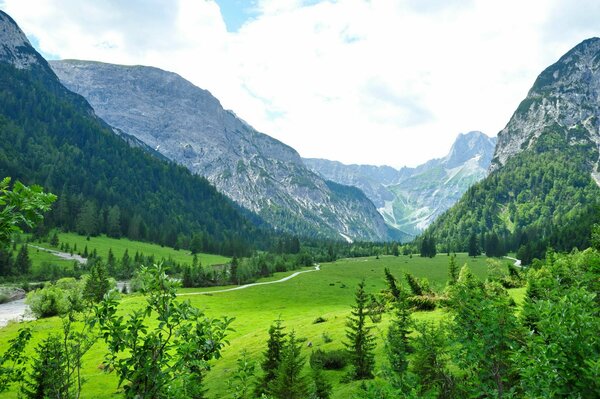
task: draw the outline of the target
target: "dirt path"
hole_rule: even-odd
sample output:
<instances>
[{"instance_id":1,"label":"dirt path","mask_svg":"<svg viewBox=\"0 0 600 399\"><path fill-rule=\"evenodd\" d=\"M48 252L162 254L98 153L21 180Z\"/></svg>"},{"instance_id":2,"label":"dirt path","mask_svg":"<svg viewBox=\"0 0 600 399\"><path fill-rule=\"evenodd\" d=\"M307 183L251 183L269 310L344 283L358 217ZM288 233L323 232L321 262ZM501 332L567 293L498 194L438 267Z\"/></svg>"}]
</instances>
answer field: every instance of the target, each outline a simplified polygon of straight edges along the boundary
<instances>
[{"instance_id":1,"label":"dirt path","mask_svg":"<svg viewBox=\"0 0 600 399\"><path fill-rule=\"evenodd\" d=\"M320 265L318 264L314 266L314 269L296 272L290 275L279 280L273 281L253 283L243 285L227 289L220 290L199 292L187 293L182 293L176 295L178 296L204 295L210 294L227 292L239 290L244 289L255 286L272 284L281 283L289 280L303 273L318 271L320 270Z\"/></svg>"},{"instance_id":2,"label":"dirt path","mask_svg":"<svg viewBox=\"0 0 600 399\"><path fill-rule=\"evenodd\" d=\"M515 261L514 262L514 266L520 267L522 268L523 266L521 264L521 260L512 257L506 256L504 256L504 258Z\"/></svg>"},{"instance_id":3,"label":"dirt path","mask_svg":"<svg viewBox=\"0 0 600 399\"><path fill-rule=\"evenodd\" d=\"M80 263L81 264L85 264L87 263L87 259L82 257L77 254L72 255L69 253L54 250L30 244L27 245L31 247L50 253L60 258L68 260L74 260Z\"/></svg>"}]
</instances>

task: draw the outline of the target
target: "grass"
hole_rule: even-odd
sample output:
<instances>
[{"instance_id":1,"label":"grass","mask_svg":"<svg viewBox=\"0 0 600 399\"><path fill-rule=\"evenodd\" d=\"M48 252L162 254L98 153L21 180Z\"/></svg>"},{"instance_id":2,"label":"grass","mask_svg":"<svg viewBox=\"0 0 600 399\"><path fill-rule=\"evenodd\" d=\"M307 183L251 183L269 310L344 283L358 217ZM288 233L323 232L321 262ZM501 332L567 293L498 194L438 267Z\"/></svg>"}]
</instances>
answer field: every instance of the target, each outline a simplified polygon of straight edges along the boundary
<instances>
[{"instance_id":1,"label":"grass","mask_svg":"<svg viewBox=\"0 0 600 399\"><path fill-rule=\"evenodd\" d=\"M210 398L221 398L227 395L227 381L236 366L236 361L242 349L246 349L250 356L259 361L264 350L268 329L272 322L280 316L288 332L295 329L298 337L307 339L303 347L303 354L308 357L312 349L332 350L343 348L346 319L354 302L355 287L364 277L368 293L376 293L385 287L383 270L387 266L399 280L404 272L409 272L418 277L427 277L432 286L440 287L445 284L449 258L445 255L439 255L432 259L406 256L392 257L347 259L321 265L321 271L302 274L284 283L252 287L243 290L205 295L195 295L183 297L212 317L225 315L236 318L232 325L234 329L228 337L230 344L222 352L223 357L213 364L213 368L205 378ZM84 372L87 382L84 387L82 398L113 398L116 391L117 380L114 375L104 373L97 367L101 364L105 350L105 344L97 343L84 359ZM339 382L345 371L328 371L324 374L334 385L333 399L349 398L356 387L356 383L344 384ZM60 329L60 319L52 318L29 323L35 330L34 341L39 342L47 333ZM464 254L457 254L458 265L467 263L475 275L484 279L486 273L485 257L469 258ZM374 325L374 333L379 337L376 353L378 366L384 361L382 338L387 330L388 319L385 315L381 323ZM7 340L15 336L19 326L12 324L0 330L0 354L5 349ZM123 312L127 313L143 304L143 297L132 295L123 300L121 306ZM444 310L415 313L415 319L438 321L446 317ZM523 290L511 291L517 302L523 298ZM209 292L209 289L188 290L181 292ZM17 398L15 391L5 394L7 398ZM317 317L325 318L325 322L312 324ZM291 273L280 273L270 279L276 279ZM326 343L323 337L324 332L332 339ZM32 353L35 345L30 345L28 350ZM312 348L306 347L310 341Z\"/></svg>"},{"instance_id":2,"label":"grass","mask_svg":"<svg viewBox=\"0 0 600 399\"><path fill-rule=\"evenodd\" d=\"M116 239L105 236L90 237L89 240L84 236L79 235L72 233L63 233L59 234L59 242L67 244L72 248L76 245L77 250L75 252L83 252L85 247L91 252L95 249L102 258L106 259L110 248L117 259L121 259L126 249L132 259L137 251L138 252L147 256L153 255L157 261L163 258L167 259L171 258L175 261L182 264L191 264L194 256L187 250L176 250L169 247L165 247L155 244L136 241L132 241L126 238ZM198 254L198 258L201 264L205 266L228 263L231 259L220 255L206 254ZM38 245L43 247L58 250L59 248L53 247L47 242Z\"/></svg>"}]
</instances>

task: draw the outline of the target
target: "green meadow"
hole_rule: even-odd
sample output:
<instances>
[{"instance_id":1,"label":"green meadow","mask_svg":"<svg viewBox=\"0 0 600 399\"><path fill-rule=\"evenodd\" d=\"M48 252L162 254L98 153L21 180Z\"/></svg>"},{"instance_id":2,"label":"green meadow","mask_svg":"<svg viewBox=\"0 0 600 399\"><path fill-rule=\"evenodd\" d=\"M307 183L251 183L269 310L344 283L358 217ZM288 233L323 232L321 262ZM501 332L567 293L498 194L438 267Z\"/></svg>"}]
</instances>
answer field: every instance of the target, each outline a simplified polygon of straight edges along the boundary
<instances>
[{"instance_id":1,"label":"green meadow","mask_svg":"<svg viewBox=\"0 0 600 399\"><path fill-rule=\"evenodd\" d=\"M235 318L228 338L229 344L222 353L223 357L213 363L213 367L206 377L206 384L211 398L227 397L227 382L236 366L236 360L242 350L246 350L258 362L265 348L268 328L279 316L283 321L287 331L295 330L298 337L303 338L303 354L307 358L306 371L309 371L308 358L312 350L319 348L326 350L343 348L345 321L354 302L355 289L360 280L365 278L367 291L374 294L385 287L384 268L388 267L396 277L401 278L404 272L409 272L418 277L426 277L433 287L443 287L447 277L448 255L439 255L432 259L415 256L346 259L321 265L321 270L301 274L291 280L281 283L251 287L241 290L211 294L209 289L187 289L180 292L191 295L179 297L202 309L210 317L219 317L224 315ZM106 374L100 368L105 350L105 345L99 341L84 358L84 370L86 381L82 398L113 398L117 393L117 378L112 374ZM51 318L28 323L34 330L34 342L27 348L33 355L35 346L44 336L60 328L60 318ZM357 383L340 383L345 371L327 371L326 376L334 386L333 399L350 398ZM485 279L487 266L485 257L470 258L463 254L457 254L458 265L468 264L474 274ZM377 363L379 368L385 361L382 338L387 330L388 319L386 315L381 322L374 325L373 331L378 338L377 353ZM134 294L122 297L121 311L125 314L140 306L145 300L140 296ZM0 330L0 352L5 349L7 340L15 336L20 325L12 324ZM446 317L443 310L415 313L415 318L421 320L440 320ZM510 290L517 303L523 297L524 289ZM288 272L278 274L266 280L277 280L292 273ZM6 398L16 398L18 393L14 390L6 394ZM316 317L325 318L325 322L314 324ZM86 241L89 249L94 240ZM324 335L332 341L325 343ZM115 253L120 250L113 246ZM261 372L257 363L257 373Z\"/></svg>"},{"instance_id":2,"label":"green meadow","mask_svg":"<svg viewBox=\"0 0 600 399\"><path fill-rule=\"evenodd\" d=\"M115 239L104 236L91 237L88 239L84 236L72 233L59 233L59 239L60 243L68 244L70 248L76 248L75 253L82 253L87 245L88 252L96 250L99 256L106 259L109 251L111 249L116 258L120 260L127 249L131 259L138 252L147 256L153 255L157 261L163 258L168 259L170 258L179 263L184 264L191 264L194 256L187 250L177 250L155 244L137 241L132 241L126 238ZM197 256L202 265L206 266L211 265L228 263L231 259L225 256L199 253ZM50 246L48 242L39 244L40 246L56 250L60 248Z\"/></svg>"}]
</instances>

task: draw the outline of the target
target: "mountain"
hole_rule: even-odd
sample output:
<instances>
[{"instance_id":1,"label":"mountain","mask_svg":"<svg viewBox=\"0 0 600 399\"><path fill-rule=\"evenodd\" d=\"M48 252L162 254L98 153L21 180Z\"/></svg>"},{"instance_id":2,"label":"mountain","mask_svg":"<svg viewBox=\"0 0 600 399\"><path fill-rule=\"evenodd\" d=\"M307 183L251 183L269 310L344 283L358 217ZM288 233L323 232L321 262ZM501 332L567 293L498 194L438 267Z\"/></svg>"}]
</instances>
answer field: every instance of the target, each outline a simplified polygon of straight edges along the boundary
<instances>
[{"instance_id":1,"label":"mountain","mask_svg":"<svg viewBox=\"0 0 600 399\"><path fill-rule=\"evenodd\" d=\"M244 207L258 214L276 228L301 235L366 240L383 240L388 238L388 228L372 203L361 193L329 183L306 168L299 155L294 149L254 129L231 111L224 110L219 101L207 91L199 88L176 74L151 67L114 65L95 62L67 60L51 62L52 68L66 86L87 99L98 115L111 125L135 137L177 163L185 166L194 173L204 176L222 192Z\"/></svg>"},{"instance_id":2,"label":"mountain","mask_svg":"<svg viewBox=\"0 0 600 399\"><path fill-rule=\"evenodd\" d=\"M507 125L498 135L498 143L491 167L492 171L506 164L507 160L536 144L544 132L550 129L563 135L569 146L600 147L600 38L592 38L584 41L560 58L558 62L549 67L540 74L526 97L521 103ZM598 174L598 159L589 159L590 165L594 165L593 172Z\"/></svg>"},{"instance_id":3,"label":"mountain","mask_svg":"<svg viewBox=\"0 0 600 399\"><path fill-rule=\"evenodd\" d=\"M574 247L587 248L591 224L600 220L600 194L598 174L600 139L600 39L594 37L579 44L542 72L503 130L498 134L498 141L488 177L470 189L453 208L437 220L428 230L442 245L464 250L470 235L478 235L482 248L490 234L497 236L507 249L520 249L524 257L542 256L547 245L559 250L570 250Z\"/></svg>"},{"instance_id":4,"label":"mountain","mask_svg":"<svg viewBox=\"0 0 600 399\"><path fill-rule=\"evenodd\" d=\"M441 214L454 204L471 185L485 177L494 151L495 138L491 138L480 132L470 132L458 136L447 157L432 160L415 168L403 168L399 170L387 166L355 165L345 165L338 162L319 159L304 159L305 164L311 169L325 178L339 183L358 187L371 199L389 225L409 235L416 236Z\"/></svg>"},{"instance_id":5,"label":"mountain","mask_svg":"<svg viewBox=\"0 0 600 399\"><path fill-rule=\"evenodd\" d=\"M192 174L186 169L152 155L143 143L124 133L116 131L95 115L93 110L83 97L71 92L62 85L46 61L33 48L19 27L6 13L0 13L0 176L11 176L28 184L39 184L60 197L46 220L47 225L54 225L92 235L103 232L116 236L126 235L132 238L149 240L170 245L188 245L193 234L197 237L202 250L230 254L247 253L249 248L266 247L270 237L261 219L240 207L218 192L206 179Z\"/></svg>"}]
</instances>

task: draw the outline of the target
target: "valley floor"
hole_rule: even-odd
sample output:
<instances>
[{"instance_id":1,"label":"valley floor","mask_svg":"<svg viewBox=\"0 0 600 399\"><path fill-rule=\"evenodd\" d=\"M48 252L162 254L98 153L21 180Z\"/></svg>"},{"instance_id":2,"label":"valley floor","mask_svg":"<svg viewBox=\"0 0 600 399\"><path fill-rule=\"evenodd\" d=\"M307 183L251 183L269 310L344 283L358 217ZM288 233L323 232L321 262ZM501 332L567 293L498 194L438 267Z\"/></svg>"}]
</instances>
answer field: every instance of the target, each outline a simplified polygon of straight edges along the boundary
<instances>
[{"instance_id":1,"label":"valley floor","mask_svg":"<svg viewBox=\"0 0 600 399\"><path fill-rule=\"evenodd\" d=\"M346 259L320 265L320 270L316 273L314 268L307 268L301 273L280 273L260 283L269 282L244 289L226 289L229 287L215 287L208 289L180 289L180 294L211 317L229 316L235 318L228 338L230 343L223 351L223 358L213 363L213 369L207 374L206 383L210 398L225 398L228 393L227 382L236 366L236 361L242 350L246 350L251 358L259 361L266 346L267 332L273 321L280 317L288 332L295 330L297 336L303 340L303 355L308 358L312 350L319 348L325 350L342 349L345 337L345 322L354 301L354 294L357 285L364 277L368 293L377 293L385 287L384 268L388 268L400 279L403 272L409 272L418 277L426 277L433 287L441 287L445 284L449 258L445 255L439 255L433 259L409 256ZM114 374L105 374L100 367L105 351L104 343L97 343L84 358L85 383L82 398L113 398L117 392L117 379ZM60 328L60 318L49 318L28 323L34 330L34 341L27 349L32 352L39 341L48 334ZM356 387L355 383L347 384L339 383L345 371L327 371L326 376L334 386L333 399L349 398ZM475 275L485 278L487 267L485 257L470 258L465 254L457 254L458 265L467 263ZM387 330L388 319L384 316L382 322L374 325L374 331L377 336L377 367L381 367L384 362L382 338ZM144 300L140 295L132 294L123 297L120 307L125 314L140 306ZM16 335L19 325L15 322L0 330L0 354L5 348L8 340ZM443 309L430 312L419 312L414 316L419 319L438 320L445 318ZM523 297L524 289L511 291L517 302ZM5 398L17 398L17 391L5 393ZM326 319L321 323L313 323L319 317ZM272 283L287 277L286 281L276 284Z\"/></svg>"}]
</instances>

